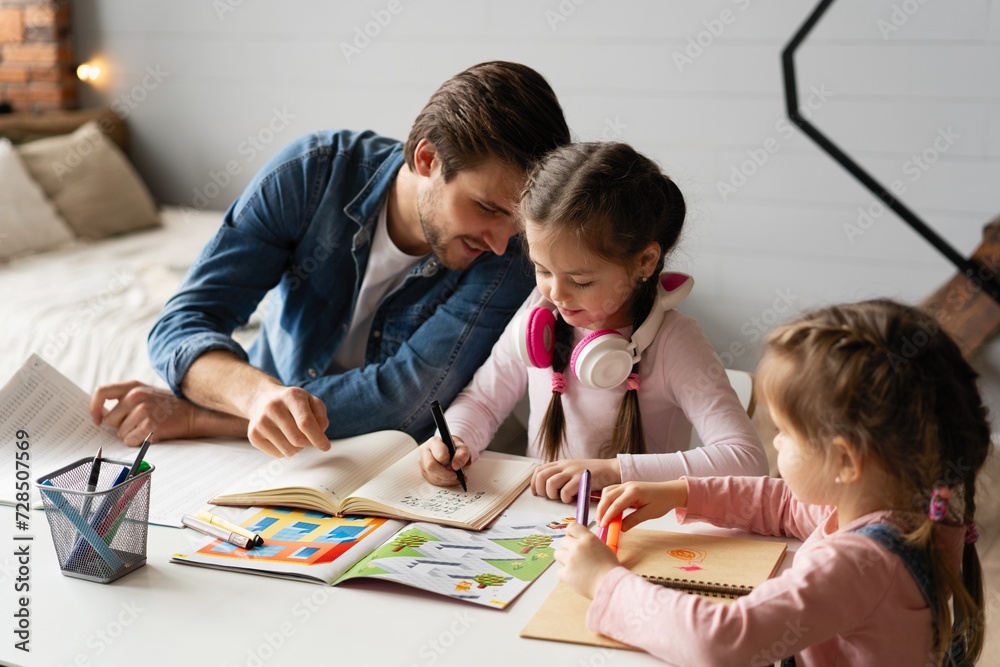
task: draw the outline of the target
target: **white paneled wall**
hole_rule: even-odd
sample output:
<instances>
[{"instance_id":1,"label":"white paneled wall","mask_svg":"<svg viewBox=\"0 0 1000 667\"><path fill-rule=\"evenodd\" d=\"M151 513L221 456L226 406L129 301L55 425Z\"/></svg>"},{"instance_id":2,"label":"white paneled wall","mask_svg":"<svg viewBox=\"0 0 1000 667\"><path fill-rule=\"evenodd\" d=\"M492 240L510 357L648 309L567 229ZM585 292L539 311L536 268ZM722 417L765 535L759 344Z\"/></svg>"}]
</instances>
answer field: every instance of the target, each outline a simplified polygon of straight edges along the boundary
<instances>
[{"instance_id":1,"label":"white paneled wall","mask_svg":"<svg viewBox=\"0 0 1000 667\"><path fill-rule=\"evenodd\" d=\"M721 0L664 3L656 0L510 0L504 3L467 0L369 0L364 2L183 0L161 3L120 0L78 0L73 4L77 53L103 59L109 79L83 99L128 110L135 160L161 202L224 209L274 151L300 134L323 127L371 128L402 139L429 94L447 77L476 62L497 58L526 62L546 75L562 102L577 139L619 138L654 156L682 186L690 205L689 224L673 266L694 273L698 284L684 310L701 321L713 342L735 368L752 368L761 331L808 306L881 295L917 302L954 272L948 263L875 199L785 119L779 51L811 10L811 3L794 0ZM799 53L799 87L803 101L812 96L814 122L879 180L903 183L902 200L966 255L976 246L982 225L1000 212L1000 0L838 0ZM358 39L356 52L346 55L342 45Z\"/></svg>"}]
</instances>

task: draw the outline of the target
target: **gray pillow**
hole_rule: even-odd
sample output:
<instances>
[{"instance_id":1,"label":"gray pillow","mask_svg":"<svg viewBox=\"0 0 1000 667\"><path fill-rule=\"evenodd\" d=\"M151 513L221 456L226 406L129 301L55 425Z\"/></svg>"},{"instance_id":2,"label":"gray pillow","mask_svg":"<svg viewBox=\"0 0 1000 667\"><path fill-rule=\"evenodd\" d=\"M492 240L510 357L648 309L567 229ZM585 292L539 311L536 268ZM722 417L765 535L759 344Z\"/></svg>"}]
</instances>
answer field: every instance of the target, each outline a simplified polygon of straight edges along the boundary
<instances>
[{"instance_id":1,"label":"gray pillow","mask_svg":"<svg viewBox=\"0 0 1000 667\"><path fill-rule=\"evenodd\" d=\"M95 122L90 121L71 134L42 139L18 146L17 150L31 175L50 199L77 236L90 239L99 239L122 233L160 225L155 202L138 174L118 147L102 133Z\"/></svg>"},{"instance_id":2,"label":"gray pillow","mask_svg":"<svg viewBox=\"0 0 1000 667\"><path fill-rule=\"evenodd\" d=\"M47 250L70 242L74 239L72 232L25 168L17 153L8 140L0 138L0 228L0 259Z\"/></svg>"}]
</instances>

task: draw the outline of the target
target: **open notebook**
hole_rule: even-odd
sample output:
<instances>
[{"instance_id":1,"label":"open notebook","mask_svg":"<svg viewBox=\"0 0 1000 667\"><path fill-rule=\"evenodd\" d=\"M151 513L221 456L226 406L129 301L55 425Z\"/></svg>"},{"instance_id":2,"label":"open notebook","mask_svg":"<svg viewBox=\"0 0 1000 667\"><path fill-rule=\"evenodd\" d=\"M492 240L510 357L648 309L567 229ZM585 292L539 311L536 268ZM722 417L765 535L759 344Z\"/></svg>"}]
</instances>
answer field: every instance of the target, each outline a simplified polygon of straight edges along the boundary
<instances>
[{"instance_id":1,"label":"open notebook","mask_svg":"<svg viewBox=\"0 0 1000 667\"><path fill-rule=\"evenodd\" d=\"M272 461L210 500L212 504L240 506L278 506L302 508L339 516L350 514L383 516L480 530L510 504L528 484L536 463L529 459L504 457L487 453L465 469L469 492L463 492L460 487L438 487L425 481L419 471L417 443L407 434L398 431L381 431L335 441L327 453L310 447L290 458Z\"/></svg>"},{"instance_id":2,"label":"open notebook","mask_svg":"<svg viewBox=\"0 0 1000 667\"><path fill-rule=\"evenodd\" d=\"M727 604L746 594L777 571L787 547L783 542L635 529L622 535L618 554L620 562L631 571L655 583ZM591 601L560 581L535 615L519 635L524 637L619 648L633 648L591 631L586 627L585 618Z\"/></svg>"}]
</instances>

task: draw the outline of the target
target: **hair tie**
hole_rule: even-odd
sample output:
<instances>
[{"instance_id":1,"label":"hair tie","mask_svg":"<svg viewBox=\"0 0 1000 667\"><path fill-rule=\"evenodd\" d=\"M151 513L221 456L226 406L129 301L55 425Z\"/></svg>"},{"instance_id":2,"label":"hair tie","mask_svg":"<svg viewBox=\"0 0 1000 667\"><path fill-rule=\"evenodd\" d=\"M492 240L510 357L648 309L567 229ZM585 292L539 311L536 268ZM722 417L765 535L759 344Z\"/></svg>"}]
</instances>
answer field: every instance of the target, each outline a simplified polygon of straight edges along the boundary
<instances>
[{"instance_id":1,"label":"hair tie","mask_svg":"<svg viewBox=\"0 0 1000 667\"><path fill-rule=\"evenodd\" d=\"M932 494L929 507L928 516L933 522L940 522L946 517L948 510L949 502L952 496L951 491L944 486L939 488L935 488Z\"/></svg>"},{"instance_id":2,"label":"hair tie","mask_svg":"<svg viewBox=\"0 0 1000 667\"><path fill-rule=\"evenodd\" d=\"M638 391L639 387L639 377L637 373L630 373L627 377L625 382L627 390L631 390Z\"/></svg>"},{"instance_id":3,"label":"hair tie","mask_svg":"<svg viewBox=\"0 0 1000 667\"><path fill-rule=\"evenodd\" d=\"M974 521L967 526L965 537L965 543L974 545L978 540L979 535L975 525Z\"/></svg>"},{"instance_id":4,"label":"hair tie","mask_svg":"<svg viewBox=\"0 0 1000 667\"><path fill-rule=\"evenodd\" d=\"M563 394L566 388L566 380L564 374L559 372L553 372L551 380L553 393Z\"/></svg>"}]
</instances>

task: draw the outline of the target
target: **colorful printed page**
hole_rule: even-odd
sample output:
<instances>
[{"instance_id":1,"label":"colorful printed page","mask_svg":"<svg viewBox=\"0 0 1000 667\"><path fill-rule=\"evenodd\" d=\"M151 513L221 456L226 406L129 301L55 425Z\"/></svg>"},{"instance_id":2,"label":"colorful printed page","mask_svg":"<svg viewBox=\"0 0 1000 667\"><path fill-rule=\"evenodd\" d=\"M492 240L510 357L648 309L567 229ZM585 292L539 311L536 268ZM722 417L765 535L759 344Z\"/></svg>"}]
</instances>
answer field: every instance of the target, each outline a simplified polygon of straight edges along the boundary
<instances>
[{"instance_id":1,"label":"colorful printed page","mask_svg":"<svg viewBox=\"0 0 1000 667\"><path fill-rule=\"evenodd\" d=\"M237 523L259 534L265 540L262 546L247 550L188 530L196 538L190 551L173 554L170 562L337 585L349 579L368 577L384 579L501 610L520 594L552 563L555 549L573 518L526 512L506 512L488 529L477 532L427 523L404 524L400 521L375 517L335 517L307 510L278 508L250 508Z\"/></svg>"},{"instance_id":2,"label":"colorful printed page","mask_svg":"<svg viewBox=\"0 0 1000 667\"><path fill-rule=\"evenodd\" d=\"M503 513L492 526L480 533L429 523L412 523L353 567L335 583L358 577L371 577L388 580L492 608L503 609L531 584L552 563L555 549L572 517L563 518L540 514L513 511Z\"/></svg>"},{"instance_id":3,"label":"colorful printed page","mask_svg":"<svg viewBox=\"0 0 1000 667\"><path fill-rule=\"evenodd\" d=\"M190 551L173 554L171 561L181 563L288 578L309 580L331 584L367 554L405 527L405 522L375 517L335 517L313 511L281 508L250 508L237 523L262 536L265 542L262 546L247 550L217 539L189 530L195 540Z\"/></svg>"}]
</instances>

